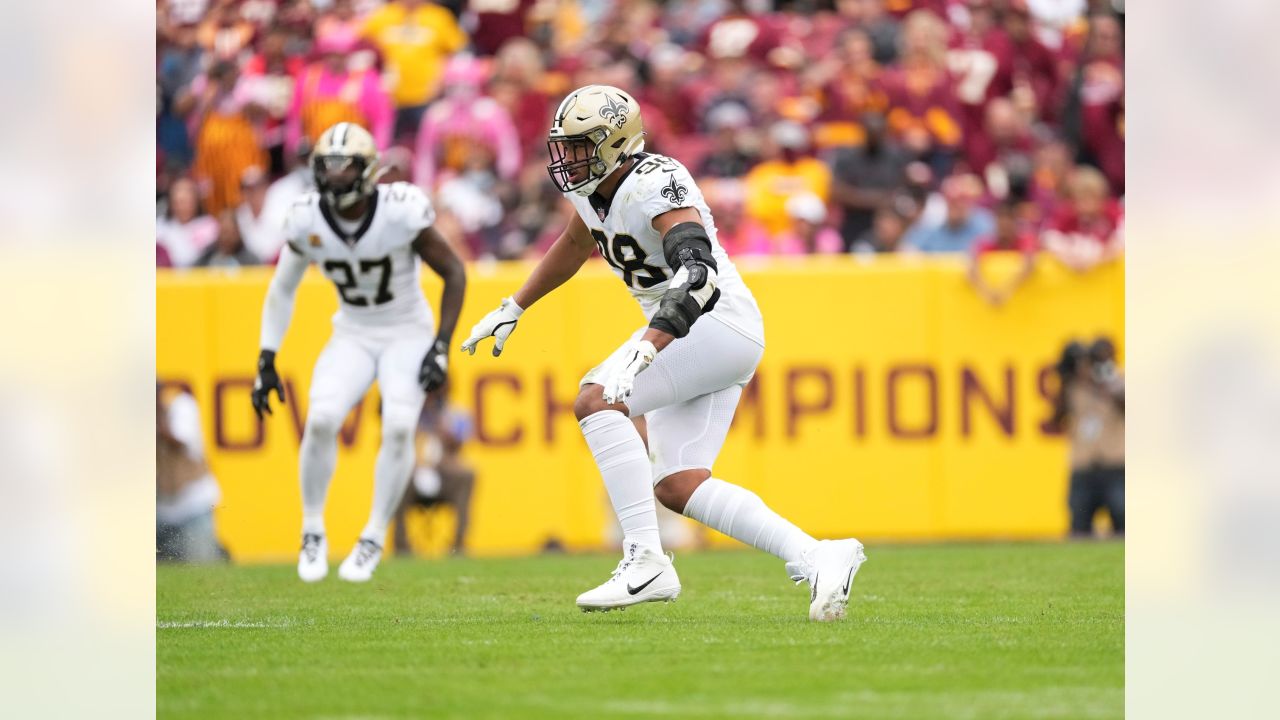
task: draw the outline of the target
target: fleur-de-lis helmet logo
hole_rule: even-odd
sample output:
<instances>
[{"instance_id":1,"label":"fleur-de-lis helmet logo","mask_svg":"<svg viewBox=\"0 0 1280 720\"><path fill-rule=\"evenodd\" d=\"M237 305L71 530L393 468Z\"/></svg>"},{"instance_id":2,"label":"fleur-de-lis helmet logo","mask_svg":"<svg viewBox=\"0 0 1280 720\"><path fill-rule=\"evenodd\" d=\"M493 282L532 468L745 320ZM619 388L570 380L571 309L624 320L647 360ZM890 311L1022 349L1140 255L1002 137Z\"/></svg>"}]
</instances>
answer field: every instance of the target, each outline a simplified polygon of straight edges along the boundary
<instances>
[{"instance_id":1,"label":"fleur-de-lis helmet logo","mask_svg":"<svg viewBox=\"0 0 1280 720\"><path fill-rule=\"evenodd\" d=\"M661 189L660 194L672 203L678 205L682 203L688 191L685 187L677 183L675 177L672 176L668 185Z\"/></svg>"},{"instance_id":2,"label":"fleur-de-lis helmet logo","mask_svg":"<svg viewBox=\"0 0 1280 720\"><path fill-rule=\"evenodd\" d=\"M609 95L605 95L606 103L599 111L599 115L607 122L613 124L616 128L620 129L626 124L628 117L628 108L626 103L618 100Z\"/></svg>"}]
</instances>

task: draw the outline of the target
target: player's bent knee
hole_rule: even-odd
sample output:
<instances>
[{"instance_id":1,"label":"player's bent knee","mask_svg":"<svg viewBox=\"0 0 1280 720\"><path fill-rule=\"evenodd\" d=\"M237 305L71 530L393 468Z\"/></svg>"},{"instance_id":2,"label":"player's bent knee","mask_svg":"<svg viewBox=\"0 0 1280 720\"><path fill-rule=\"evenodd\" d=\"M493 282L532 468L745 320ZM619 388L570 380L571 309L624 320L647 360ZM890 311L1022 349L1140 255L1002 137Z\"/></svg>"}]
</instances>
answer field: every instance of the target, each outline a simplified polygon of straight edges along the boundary
<instances>
[{"instance_id":1,"label":"player's bent knee","mask_svg":"<svg viewBox=\"0 0 1280 720\"><path fill-rule=\"evenodd\" d=\"M384 423L382 431L382 441L384 445L395 446L406 446L412 443L414 435L414 428L411 424L396 423L398 424Z\"/></svg>"},{"instance_id":2,"label":"player's bent knee","mask_svg":"<svg viewBox=\"0 0 1280 720\"><path fill-rule=\"evenodd\" d=\"M335 413L314 409L309 413L306 423L306 433L320 439L324 439L336 437L342 426L343 416Z\"/></svg>"},{"instance_id":3,"label":"player's bent knee","mask_svg":"<svg viewBox=\"0 0 1280 720\"><path fill-rule=\"evenodd\" d=\"M654 489L656 499L673 512L682 513L689 499L700 484L710 477L711 473L706 469L691 469L677 472L667 476L660 481Z\"/></svg>"},{"instance_id":4,"label":"player's bent knee","mask_svg":"<svg viewBox=\"0 0 1280 720\"><path fill-rule=\"evenodd\" d=\"M573 409L576 418L579 422L598 412L612 409L621 411L626 414L625 406L620 403L609 405L603 400L603 386L596 384L589 384L584 386L575 400Z\"/></svg>"}]
</instances>

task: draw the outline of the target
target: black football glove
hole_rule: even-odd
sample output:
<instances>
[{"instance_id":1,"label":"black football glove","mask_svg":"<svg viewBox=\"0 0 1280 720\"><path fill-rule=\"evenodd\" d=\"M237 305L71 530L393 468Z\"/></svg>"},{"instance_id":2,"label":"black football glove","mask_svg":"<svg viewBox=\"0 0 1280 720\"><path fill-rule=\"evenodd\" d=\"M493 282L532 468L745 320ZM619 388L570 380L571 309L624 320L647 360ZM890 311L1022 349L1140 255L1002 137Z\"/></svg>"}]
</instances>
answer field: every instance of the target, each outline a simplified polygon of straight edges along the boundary
<instances>
[{"instance_id":1,"label":"black football glove","mask_svg":"<svg viewBox=\"0 0 1280 720\"><path fill-rule=\"evenodd\" d=\"M258 372L251 395L253 407L259 420L263 419L264 413L268 415L272 414L269 401L271 391L275 390L281 403L285 402L282 383L274 366L275 351L261 350L258 362Z\"/></svg>"},{"instance_id":2,"label":"black football glove","mask_svg":"<svg viewBox=\"0 0 1280 720\"><path fill-rule=\"evenodd\" d=\"M419 384L428 393L437 389L443 385L447 377L448 349L444 340L437 339L423 360L418 377Z\"/></svg>"}]
</instances>

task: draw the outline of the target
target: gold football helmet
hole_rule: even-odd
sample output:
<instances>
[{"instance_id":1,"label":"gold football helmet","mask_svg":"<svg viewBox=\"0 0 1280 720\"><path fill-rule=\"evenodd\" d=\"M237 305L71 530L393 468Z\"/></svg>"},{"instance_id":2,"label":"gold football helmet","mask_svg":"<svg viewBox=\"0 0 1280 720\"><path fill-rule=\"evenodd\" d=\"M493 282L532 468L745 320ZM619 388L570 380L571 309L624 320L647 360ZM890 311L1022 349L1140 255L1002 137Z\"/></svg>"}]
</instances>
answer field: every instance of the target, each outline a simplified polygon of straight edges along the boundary
<instances>
[{"instance_id":1,"label":"gold football helmet","mask_svg":"<svg viewBox=\"0 0 1280 720\"><path fill-rule=\"evenodd\" d=\"M354 123L340 122L327 129L316 143L311 156L311 163L317 188L325 202L338 209L346 209L374 193L379 175L379 156L374 138L366 129Z\"/></svg>"},{"instance_id":2,"label":"gold football helmet","mask_svg":"<svg viewBox=\"0 0 1280 720\"><path fill-rule=\"evenodd\" d=\"M638 104L629 94L615 87L604 85L590 85L575 90L564 99L556 111L548 137L548 145L551 161L547 168L552 181L562 193L573 192L582 196L590 195L604 179L629 157L644 150L643 125Z\"/></svg>"}]
</instances>

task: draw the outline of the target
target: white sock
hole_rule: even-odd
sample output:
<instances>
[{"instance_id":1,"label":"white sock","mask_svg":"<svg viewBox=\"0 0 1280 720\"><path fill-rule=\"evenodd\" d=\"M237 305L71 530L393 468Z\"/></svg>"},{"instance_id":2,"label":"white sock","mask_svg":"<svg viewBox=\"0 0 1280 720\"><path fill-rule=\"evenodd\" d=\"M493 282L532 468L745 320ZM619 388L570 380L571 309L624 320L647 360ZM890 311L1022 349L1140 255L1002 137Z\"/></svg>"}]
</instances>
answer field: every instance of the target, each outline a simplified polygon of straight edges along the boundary
<instances>
[{"instance_id":1,"label":"white sock","mask_svg":"<svg viewBox=\"0 0 1280 720\"><path fill-rule=\"evenodd\" d=\"M412 426L389 428L384 424L382 440L375 466L375 477L373 499L369 520L360 535L361 539L370 540L381 546L384 542L389 522L394 516L404 496L412 475L414 464L414 430Z\"/></svg>"},{"instance_id":2,"label":"white sock","mask_svg":"<svg viewBox=\"0 0 1280 720\"><path fill-rule=\"evenodd\" d=\"M329 422L309 420L305 430L300 450L300 467L303 520L302 533L307 534L325 534L324 509L327 491L336 463L338 425Z\"/></svg>"},{"instance_id":3,"label":"white sock","mask_svg":"<svg viewBox=\"0 0 1280 720\"><path fill-rule=\"evenodd\" d=\"M604 410L591 415L579 422L584 436L602 476L612 504L622 529L625 544L634 542L660 553L661 547L652 482L652 468L643 441L630 419L617 410Z\"/></svg>"},{"instance_id":4,"label":"white sock","mask_svg":"<svg viewBox=\"0 0 1280 720\"><path fill-rule=\"evenodd\" d=\"M816 540L766 506L759 496L749 490L716 478L709 478L696 488L686 503L683 514L724 534L790 562L799 561L804 552L817 544Z\"/></svg>"}]
</instances>

